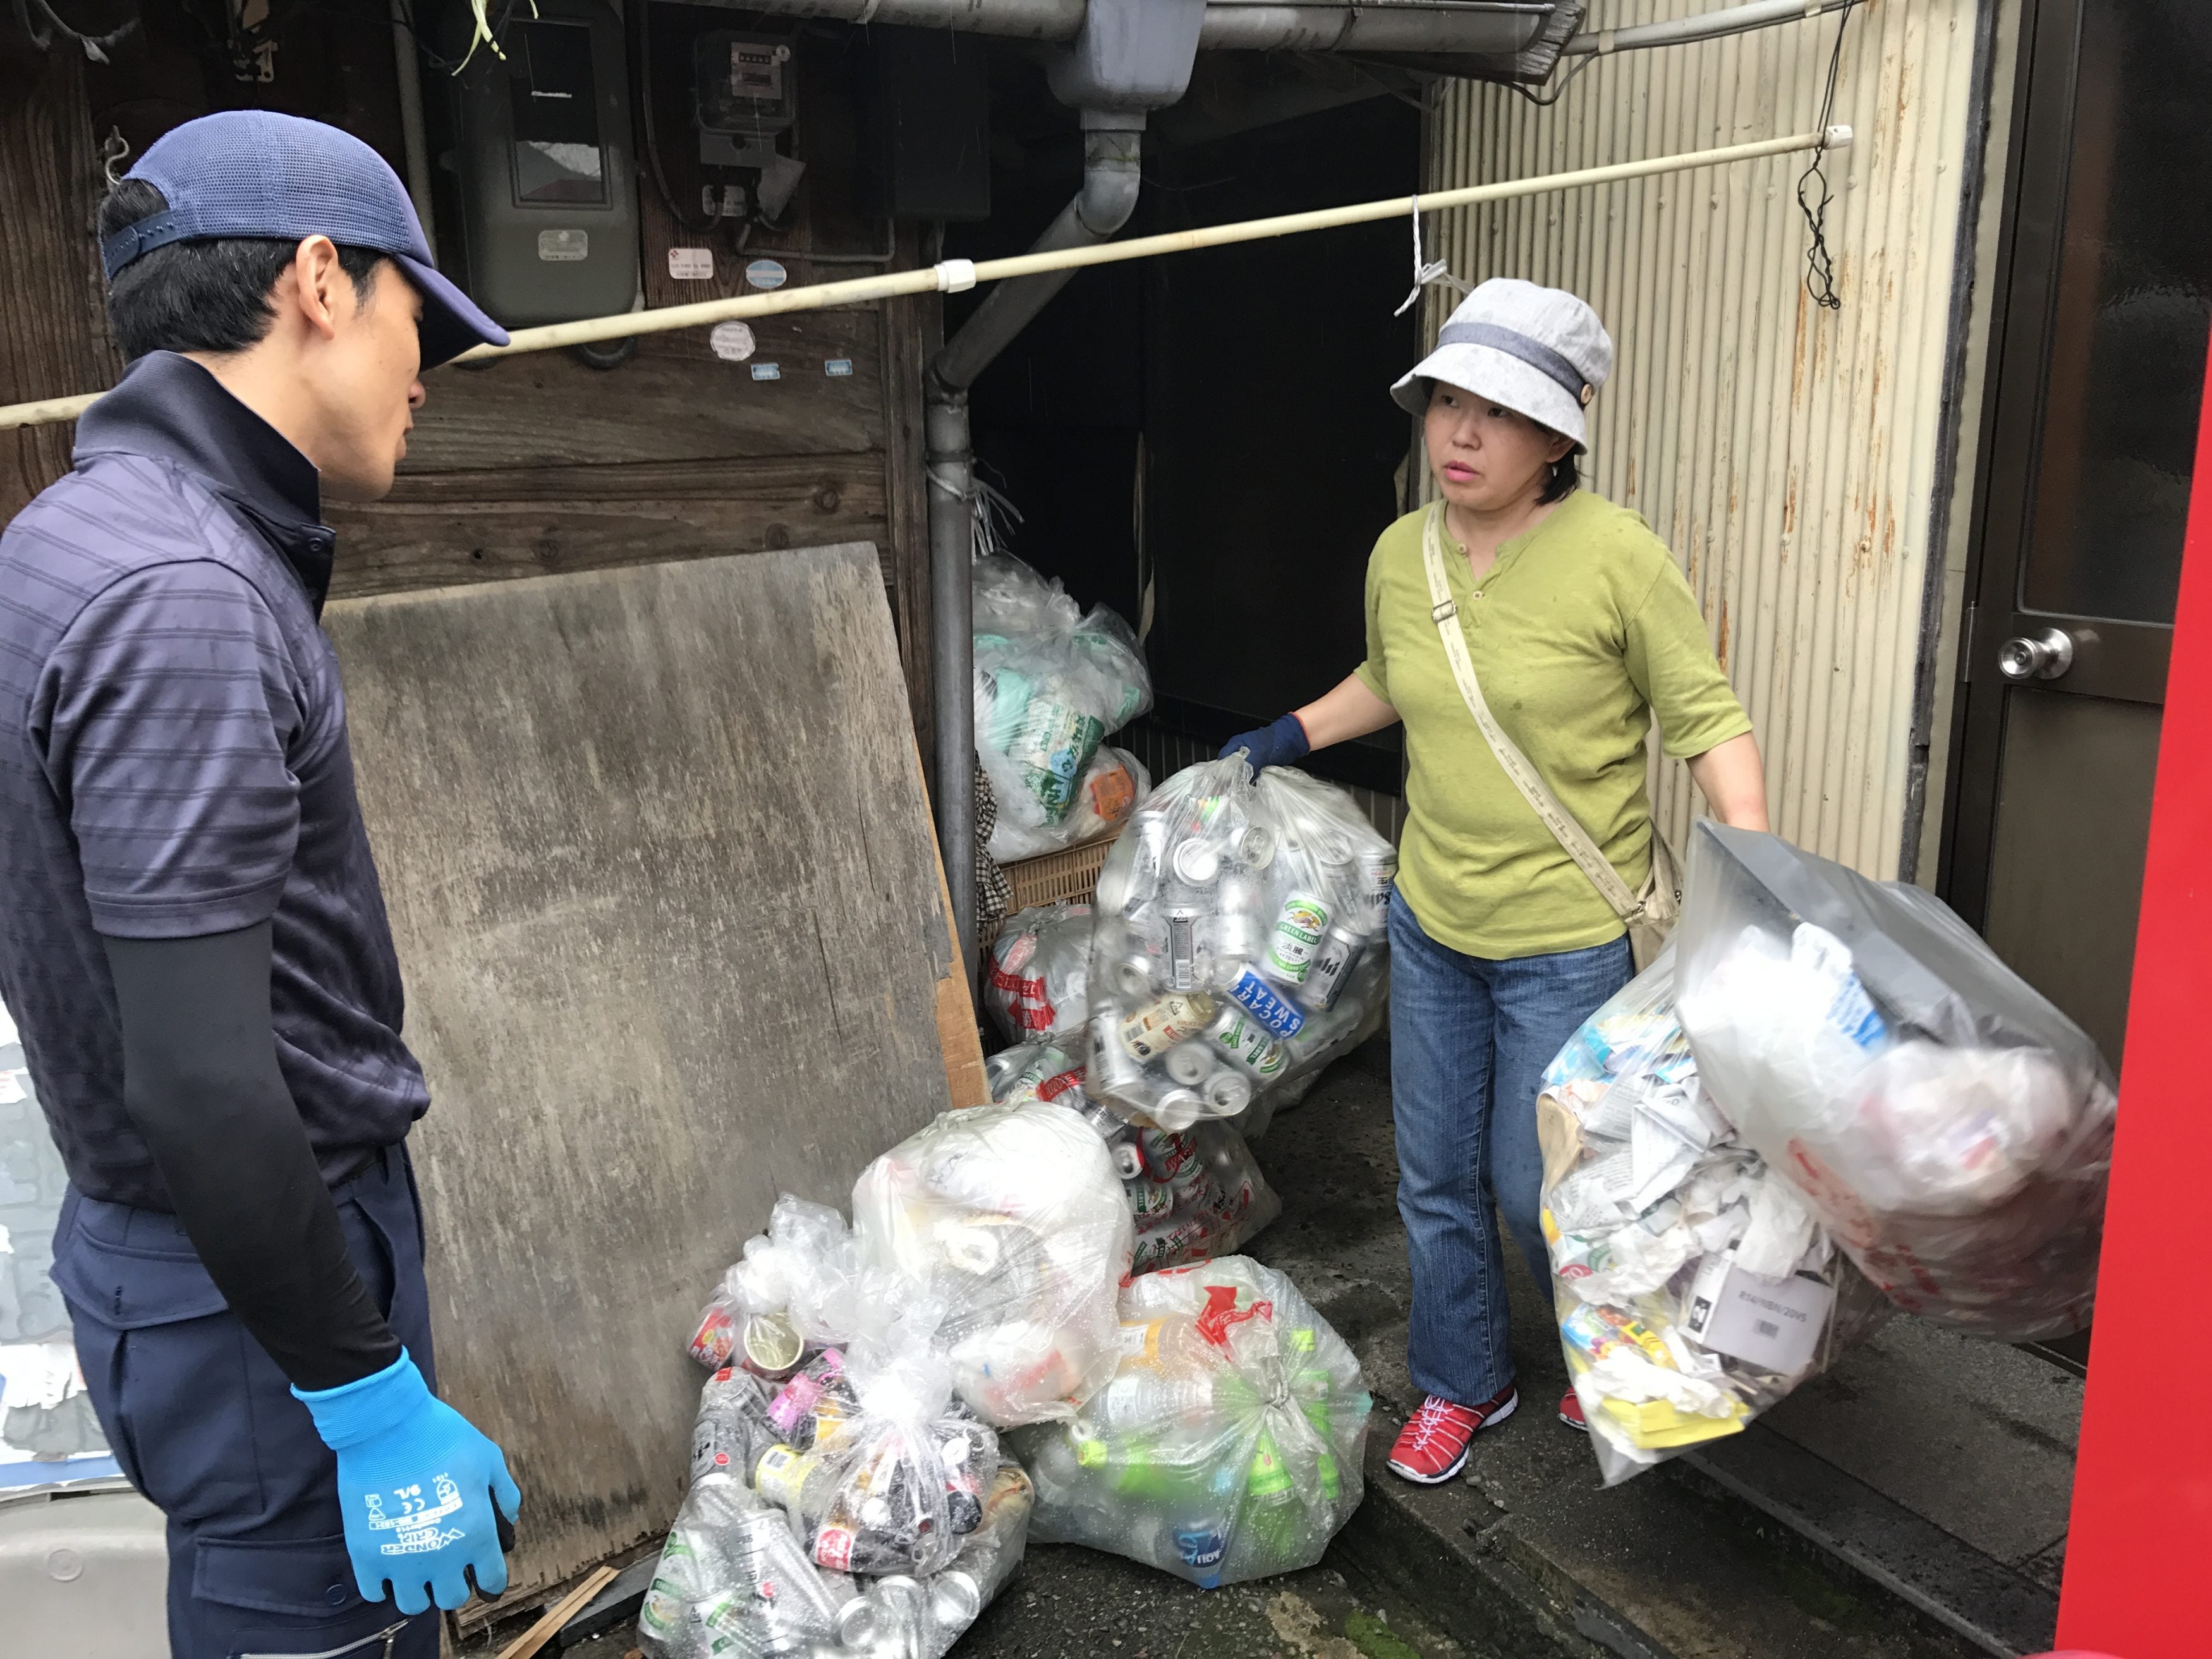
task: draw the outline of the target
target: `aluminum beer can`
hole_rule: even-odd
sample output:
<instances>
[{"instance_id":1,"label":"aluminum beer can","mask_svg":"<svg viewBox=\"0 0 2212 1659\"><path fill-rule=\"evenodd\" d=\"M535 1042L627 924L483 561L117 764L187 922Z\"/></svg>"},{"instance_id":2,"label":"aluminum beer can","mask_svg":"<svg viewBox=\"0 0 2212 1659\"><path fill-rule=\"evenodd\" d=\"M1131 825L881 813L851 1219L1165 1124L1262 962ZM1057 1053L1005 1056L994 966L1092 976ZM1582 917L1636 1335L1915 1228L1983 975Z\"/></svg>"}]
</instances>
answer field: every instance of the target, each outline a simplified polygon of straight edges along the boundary
<instances>
[{"instance_id":1,"label":"aluminum beer can","mask_svg":"<svg viewBox=\"0 0 2212 1659\"><path fill-rule=\"evenodd\" d=\"M1215 1072L1206 1082L1204 1092L1207 1104L1218 1115L1231 1116L1241 1112L1249 1104L1253 1091L1251 1080L1240 1072L1224 1067Z\"/></svg>"},{"instance_id":2,"label":"aluminum beer can","mask_svg":"<svg viewBox=\"0 0 2212 1659\"><path fill-rule=\"evenodd\" d=\"M1395 850L1386 848L1381 851L1363 851L1357 855L1355 861L1362 903L1358 926L1370 936L1379 936L1387 932L1389 905L1399 862Z\"/></svg>"},{"instance_id":3,"label":"aluminum beer can","mask_svg":"<svg viewBox=\"0 0 2212 1659\"><path fill-rule=\"evenodd\" d=\"M1196 1144L1188 1134L1161 1130L1139 1130L1138 1144L1146 1173L1157 1182L1171 1182L1193 1164L1198 1157Z\"/></svg>"},{"instance_id":4,"label":"aluminum beer can","mask_svg":"<svg viewBox=\"0 0 2212 1659\"><path fill-rule=\"evenodd\" d=\"M1316 951L1331 921L1330 908L1325 900L1308 893L1294 892L1286 899L1276 920L1267 959L1267 968L1274 976L1293 986L1303 984L1307 976Z\"/></svg>"},{"instance_id":5,"label":"aluminum beer can","mask_svg":"<svg viewBox=\"0 0 2212 1659\"><path fill-rule=\"evenodd\" d=\"M1169 907L1164 913L1167 933L1166 964L1170 990L1187 992L1197 989L1199 978L1197 933L1203 913L1197 906L1182 905Z\"/></svg>"},{"instance_id":6,"label":"aluminum beer can","mask_svg":"<svg viewBox=\"0 0 2212 1659\"><path fill-rule=\"evenodd\" d=\"M1166 1051L1202 1031L1214 1019L1217 1006L1212 997L1200 992L1167 994L1121 1021L1119 1030L1121 1045L1131 1057L1146 1063L1160 1058Z\"/></svg>"},{"instance_id":7,"label":"aluminum beer can","mask_svg":"<svg viewBox=\"0 0 2212 1659\"><path fill-rule=\"evenodd\" d=\"M1180 1044L1166 1052L1164 1065L1169 1076L1177 1084L1195 1087L1214 1071L1214 1064L1206 1042L1193 1041Z\"/></svg>"},{"instance_id":8,"label":"aluminum beer can","mask_svg":"<svg viewBox=\"0 0 2212 1659\"><path fill-rule=\"evenodd\" d=\"M1141 1063L1131 1054L1118 1036L1120 1021L1110 1011L1094 1018L1090 1028L1090 1056L1085 1079L1086 1092L1101 1097L1115 1099L1140 1105L1148 1098L1149 1080Z\"/></svg>"},{"instance_id":9,"label":"aluminum beer can","mask_svg":"<svg viewBox=\"0 0 2212 1659\"><path fill-rule=\"evenodd\" d=\"M1289 1057L1285 1047L1256 1017L1240 1005L1225 1008L1208 1031L1208 1038L1218 1055L1262 1082L1280 1076L1287 1067Z\"/></svg>"},{"instance_id":10,"label":"aluminum beer can","mask_svg":"<svg viewBox=\"0 0 2212 1659\"><path fill-rule=\"evenodd\" d=\"M1232 843L1236 855L1242 863L1255 870L1264 869L1273 861L1277 848L1277 838L1273 829L1265 823L1249 823L1238 832Z\"/></svg>"},{"instance_id":11,"label":"aluminum beer can","mask_svg":"<svg viewBox=\"0 0 2212 1659\"><path fill-rule=\"evenodd\" d=\"M1228 996L1250 1013L1268 1032L1279 1038L1296 1036L1306 1022L1303 1013L1252 968L1244 968L1228 988Z\"/></svg>"},{"instance_id":12,"label":"aluminum beer can","mask_svg":"<svg viewBox=\"0 0 2212 1659\"><path fill-rule=\"evenodd\" d=\"M1133 816L1125 836L1133 842L1128 863L1121 866L1117 857L1109 857L1096 901L1103 912L1120 914L1154 896L1166 872L1170 826L1167 813L1157 808L1141 808Z\"/></svg>"},{"instance_id":13,"label":"aluminum beer can","mask_svg":"<svg viewBox=\"0 0 2212 1659\"><path fill-rule=\"evenodd\" d=\"M1152 1109L1152 1115L1164 1127L1176 1131L1186 1130L1207 1115L1202 1097L1193 1089L1177 1085L1164 1091Z\"/></svg>"},{"instance_id":14,"label":"aluminum beer can","mask_svg":"<svg viewBox=\"0 0 2212 1659\"><path fill-rule=\"evenodd\" d=\"M1139 1180L1145 1176L1144 1160L1139 1147L1133 1142L1123 1140L1113 1144L1112 1150L1117 1174L1124 1182Z\"/></svg>"},{"instance_id":15,"label":"aluminum beer can","mask_svg":"<svg viewBox=\"0 0 2212 1659\"><path fill-rule=\"evenodd\" d=\"M1170 1213L1175 1206L1176 1194L1171 1187L1147 1180L1139 1180L1125 1183L1125 1189L1134 1218L1139 1224Z\"/></svg>"},{"instance_id":16,"label":"aluminum beer can","mask_svg":"<svg viewBox=\"0 0 2212 1659\"><path fill-rule=\"evenodd\" d=\"M1118 994L1131 1000L1147 1001L1158 992L1153 975L1153 963L1149 955L1133 953L1116 961L1111 969L1113 982Z\"/></svg>"},{"instance_id":17,"label":"aluminum beer can","mask_svg":"<svg viewBox=\"0 0 2212 1659\"><path fill-rule=\"evenodd\" d=\"M1331 927L1326 931L1311 963L1310 974L1298 993L1298 1000L1310 1010L1322 1012L1333 1008L1364 946L1365 939L1344 927Z\"/></svg>"},{"instance_id":18,"label":"aluminum beer can","mask_svg":"<svg viewBox=\"0 0 2212 1659\"><path fill-rule=\"evenodd\" d=\"M1212 885L1218 878L1221 868L1221 857L1219 848L1210 841L1194 838L1185 840L1175 848L1170 866L1176 878L1190 886L1201 888Z\"/></svg>"}]
</instances>

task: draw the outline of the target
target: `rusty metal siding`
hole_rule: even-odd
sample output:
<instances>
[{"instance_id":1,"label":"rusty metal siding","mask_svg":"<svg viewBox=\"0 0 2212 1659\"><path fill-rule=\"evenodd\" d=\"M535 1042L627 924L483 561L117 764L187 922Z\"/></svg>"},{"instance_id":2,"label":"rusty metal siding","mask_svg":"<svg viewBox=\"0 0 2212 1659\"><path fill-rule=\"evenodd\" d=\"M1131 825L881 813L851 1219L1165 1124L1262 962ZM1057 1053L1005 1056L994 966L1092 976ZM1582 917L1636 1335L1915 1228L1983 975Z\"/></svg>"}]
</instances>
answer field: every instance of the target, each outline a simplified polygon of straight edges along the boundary
<instances>
[{"instance_id":1,"label":"rusty metal siding","mask_svg":"<svg viewBox=\"0 0 2212 1659\"><path fill-rule=\"evenodd\" d=\"M1849 16L1832 118L1856 129L1856 146L1826 161L1833 198L1826 219L1842 309L1816 306L1804 285L1808 235L1796 191L1807 159L1790 157L1448 213L1431 228L1432 247L1463 280L1512 275L1577 290L1595 306L1616 337L1620 365L1593 408L1586 483L1644 514L1685 565L1722 660L1756 723L1767 760L1775 828L1793 840L1873 874L1893 877L1914 844L1916 690L1932 554L1939 568L1952 480L1942 460L1957 432L1946 369L1961 343L1953 317L1954 284L1972 280L1958 234L1983 143L1976 0L1871 0ZM1838 22L1828 16L1712 42L1600 58L1547 109L1499 86L1451 82L1431 116L1428 172L1443 189L1752 140L1815 126ZM1623 27L1709 11L1710 0L1598 0L1589 27ZM1662 768L1662 823L1686 834L1695 793L1681 767ZM1424 310L1431 333L1456 297L1437 287Z\"/></svg>"}]
</instances>

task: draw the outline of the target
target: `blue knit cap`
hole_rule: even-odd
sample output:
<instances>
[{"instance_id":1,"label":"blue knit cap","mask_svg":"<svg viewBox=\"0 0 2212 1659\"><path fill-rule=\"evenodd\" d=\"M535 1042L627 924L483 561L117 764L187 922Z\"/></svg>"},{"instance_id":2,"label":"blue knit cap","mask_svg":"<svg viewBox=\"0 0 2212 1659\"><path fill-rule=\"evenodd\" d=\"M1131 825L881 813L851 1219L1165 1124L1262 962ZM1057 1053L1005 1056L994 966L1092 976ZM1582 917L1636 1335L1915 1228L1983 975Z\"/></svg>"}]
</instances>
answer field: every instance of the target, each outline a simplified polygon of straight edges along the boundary
<instances>
[{"instance_id":1,"label":"blue knit cap","mask_svg":"<svg viewBox=\"0 0 2212 1659\"><path fill-rule=\"evenodd\" d=\"M319 234L343 246L372 249L393 258L425 301L420 334L424 368L444 362L480 343L506 344L508 334L435 269L411 202L396 173L370 146L338 129L303 118L246 109L213 113L176 126L150 146L127 175L158 187L169 207L118 232L102 244L103 264L109 279L150 249L185 240L242 237L297 240Z\"/></svg>"}]
</instances>

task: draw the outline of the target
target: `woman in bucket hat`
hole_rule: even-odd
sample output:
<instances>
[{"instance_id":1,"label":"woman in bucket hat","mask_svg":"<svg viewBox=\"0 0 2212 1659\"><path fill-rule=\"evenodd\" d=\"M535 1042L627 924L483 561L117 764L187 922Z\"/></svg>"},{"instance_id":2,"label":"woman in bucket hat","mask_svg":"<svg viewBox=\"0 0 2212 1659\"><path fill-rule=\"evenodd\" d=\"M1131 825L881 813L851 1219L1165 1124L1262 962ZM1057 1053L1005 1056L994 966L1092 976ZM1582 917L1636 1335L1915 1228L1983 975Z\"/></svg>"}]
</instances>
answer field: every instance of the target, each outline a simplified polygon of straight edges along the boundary
<instances>
[{"instance_id":1,"label":"woman in bucket hat","mask_svg":"<svg viewBox=\"0 0 2212 1659\"><path fill-rule=\"evenodd\" d=\"M1442 329L1437 349L1392 388L1394 399L1420 418L1438 501L1387 528L1370 556L1365 588L1367 659L1321 699L1224 745L1261 768L1404 721L1409 758L1407 820L1389 918L1394 1113L1413 1292L1409 1349L1412 1377L1428 1396L1394 1445L1391 1468L1422 1484L1448 1480L1464 1466L1474 1434L1516 1409L1504 1263L1492 1200L1540 1283L1548 1268L1539 1221L1541 1163L1534 1105L1542 1070L1584 1018L1632 977L1631 950L1620 917L1508 776L1464 697L1439 628L1455 627L1493 718L1634 893L1649 875L1653 830L1646 781L1646 736L1656 720L1667 757L1685 759L1713 815L1737 827L1767 828L1763 770L1748 718L1729 685L1682 571L1641 517L1579 487L1586 410L1613 365L1613 343L1590 307L1572 294L1499 278L1476 288ZM1433 520L1449 603L1433 599L1425 550ZM1583 1426L1571 1392L1559 1415Z\"/></svg>"}]
</instances>

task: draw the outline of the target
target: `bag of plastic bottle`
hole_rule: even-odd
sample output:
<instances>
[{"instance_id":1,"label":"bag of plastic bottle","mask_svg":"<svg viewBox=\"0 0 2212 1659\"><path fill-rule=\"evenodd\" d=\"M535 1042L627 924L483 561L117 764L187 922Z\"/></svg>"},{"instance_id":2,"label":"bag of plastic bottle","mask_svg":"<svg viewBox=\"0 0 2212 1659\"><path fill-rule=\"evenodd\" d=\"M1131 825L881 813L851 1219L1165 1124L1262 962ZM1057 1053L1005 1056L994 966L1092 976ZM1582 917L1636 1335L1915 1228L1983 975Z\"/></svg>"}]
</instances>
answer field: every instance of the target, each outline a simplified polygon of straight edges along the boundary
<instances>
[{"instance_id":1,"label":"bag of plastic bottle","mask_svg":"<svg viewBox=\"0 0 2212 1659\"><path fill-rule=\"evenodd\" d=\"M1957 1330L2007 1341L2054 1338L2086 1327L2093 1305L2116 1100L2112 1074L2087 1036L2010 969L1942 902L1910 885L1872 881L1771 836L1701 824L1692 843L1686 905L1679 939L1681 1018L1712 1098L1747 1142L1786 1176L1864 1274L1897 1306Z\"/></svg>"},{"instance_id":2,"label":"bag of plastic bottle","mask_svg":"<svg viewBox=\"0 0 2212 1659\"><path fill-rule=\"evenodd\" d=\"M1029 825L1008 815L999 817L987 842L989 856L1003 864L1037 857L1097 840L1117 830L1152 787L1149 772L1131 751L1103 743L1079 777L1071 808L1060 823Z\"/></svg>"},{"instance_id":3,"label":"bag of plastic bottle","mask_svg":"<svg viewBox=\"0 0 2212 1659\"><path fill-rule=\"evenodd\" d=\"M910 1279L945 1310L937 1340L951 1359L956 1391L984 1420L998 1427L1068 1416L1111 1376L1117 1355L1116 1289L1128 1266L1134 1228L1107 1145L1074 1109L1040 1101L950 1111L870 1164L854 1189L855 1227L864 1265Z\"/></svg>"},{"instance_id":4,"label":"bag of plastic bottle","mask_svg":"<svg viewBox=\"0 0 2212 1659\"><path fill-rule=\"evenodd\" d=\"M775 1206L769 1231L747 1241L739 1261L728 1270L702 1314L690 1346L692 1356L711 1370L737 1363L764 1376L782 1377L796 1369L810 1349L849 1340L857 1327L863 1291L857 1244L836 1208L784 1194Z\"/></svg>"},{"instance_id":5,"label":"bag of plastic bottle","mask_svg":"<svg viewBox=\"0 0 2212 1659\"><path fill-rule=\"evenodd\" d=\"M1546 1071L1536 1110L1545 1158L1543 1215L1556 1316L1569 1368L1606 1483L1617 1484L1690 1446L1734 1434L1821 1368L1869 1322L1880 1304L1790 1186L1743 1143L1706 1094L1674 1006L1674 959L1671 949L1587 1019Z\"/></svg>"},{"instance_id":6,"label":"bag of plastic bottle","mask_svg":"<svg viewBox=\"0 0 2212 1659\"><path fill-rule=\"evenodd\" d=\"M1376 1028L1388 992L1386 906L1397 862L1395 852L1343 792L1280 766L1254 775L1241 757L1190 767L1170 778L1141 805L1108 857L1098 880L1090 978L1090 1093L1139 1122L1178 1131L1207 1117L1237 1117L1261 1097L1274 1104L1297 1097L1325 1065Z\"/></svg>"},{"instance_id":7,"label":"bag of plastic bottle","mask_svg":"<svg viewBox=\"0 0 2212 1659\"><path fill-rule=\"evenodd\" d=\"M1082 1030L1087 1013L1087 986L1092 918L1091 904L1064 901L1023 910L1007 920L992 949L990 965L984 975L983 1001L996 1024L1011 1042L1073 1037Z\"/></svg>"},{"instance_id":8,"label":"bag of plastic bottle","mask_svg":"<svg viewBox=\"0 0 2212 1659\"><path fill-rule=\"evenodd\" d=\"M974 697L977 757L996 794L1000 827L1039 828L1063 823L1076 803L1078 787L1103 739L1151 706L1152 686L1133 635L1121 619L1103 605L1082 615L1056 581L1048 582L1020 562L1001 553L977 561L974 568Z\"/></svg>"},{"instance_id":9,"label":"bag of plastic bottle","mask_svg":"<svg viewBox=\"0 0 2212 1659\"><path fill-rule=\"evenodd\" d=\"M1014 1437L1039 1495L1031 1534L1038 1541L1077 1542L1153 1565L1208 1589L1311 1566L1362 1499L1362 1451L1370 1404L1356 1358L1285 1276L1240 1255L1200 1267L1141 1275L1131 1280L1121 1299L1124 1354L1110 1384L1072 1421L1024 1431Z\"/></svg>"}]
</instances>

